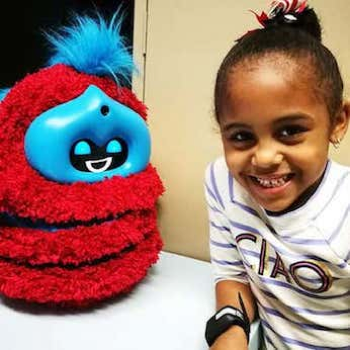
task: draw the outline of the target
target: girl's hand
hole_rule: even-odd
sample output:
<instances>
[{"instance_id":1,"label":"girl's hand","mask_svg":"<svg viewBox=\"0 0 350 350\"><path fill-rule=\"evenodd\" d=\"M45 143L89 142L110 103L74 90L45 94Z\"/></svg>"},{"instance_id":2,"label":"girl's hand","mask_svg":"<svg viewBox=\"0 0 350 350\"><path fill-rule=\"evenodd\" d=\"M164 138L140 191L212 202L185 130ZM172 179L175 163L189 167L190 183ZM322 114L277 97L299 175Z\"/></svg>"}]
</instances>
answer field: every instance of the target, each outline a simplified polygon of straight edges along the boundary
<instances>
[{"instance_id":1,"label":"girl's hand","mask_svg":"<svg viewBox=\"0 0 350 350\"><path fill-rule=\"evenodd\" d=\"M234 326L217 338L215 342L210 349L211 350L248 350L248 344L246 336L243 329L242 328L238 326Z\"/></svg>"}]
</instances>

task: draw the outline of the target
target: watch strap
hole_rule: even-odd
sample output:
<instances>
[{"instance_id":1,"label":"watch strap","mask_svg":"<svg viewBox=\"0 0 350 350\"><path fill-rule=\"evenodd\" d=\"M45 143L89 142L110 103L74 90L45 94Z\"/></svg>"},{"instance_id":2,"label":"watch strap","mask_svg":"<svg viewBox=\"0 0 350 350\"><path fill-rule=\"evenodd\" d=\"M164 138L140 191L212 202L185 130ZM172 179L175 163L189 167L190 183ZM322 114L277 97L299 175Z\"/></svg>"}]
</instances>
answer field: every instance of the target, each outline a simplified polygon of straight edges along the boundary
<instances>
[{"instance_id":1,"label":"watch strap","mask_svg":"<svg viewBox=\"0 0 350 350\"><path fill-rule=\"evenodd\" d=\"M223 307L219 310L207 321L205 335L206 340L209 346L211 346L219 336L225 332L230 328L236 325L242 327L245 333L247 338L247 342L249 342L250 324L248 316L242 299L239 292L239 300L242 311L240 309L233 307L229 305Z\"/></svg>"}]
</instances>

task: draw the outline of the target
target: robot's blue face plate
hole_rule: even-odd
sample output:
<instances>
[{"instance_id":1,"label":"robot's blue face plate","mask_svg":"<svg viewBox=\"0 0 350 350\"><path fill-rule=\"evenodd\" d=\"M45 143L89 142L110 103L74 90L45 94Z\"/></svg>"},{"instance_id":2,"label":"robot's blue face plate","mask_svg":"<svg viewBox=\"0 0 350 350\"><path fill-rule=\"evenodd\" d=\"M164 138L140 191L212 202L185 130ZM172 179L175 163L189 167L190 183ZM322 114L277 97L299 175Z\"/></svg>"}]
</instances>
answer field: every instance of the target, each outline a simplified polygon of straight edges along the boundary
<instances>
[{"instance_id":1,"label":"robot's blue face plate","mask_svg":"<svg viewBox=\"0 0 350 350\"><path fill-rule=\"evenodd\" d=\"M48 179L62 183L72 183L77 181L92 182L100 181L107 177L118 175L123 177L144 170L150 159L150 135L146 124L140 115L124 105L112 99L96 86L92 85L82 95L70 101L46 111L37 117L30 125L25 136L25 152L27 159L31 166Z\"/></svg>"}]
</instances>

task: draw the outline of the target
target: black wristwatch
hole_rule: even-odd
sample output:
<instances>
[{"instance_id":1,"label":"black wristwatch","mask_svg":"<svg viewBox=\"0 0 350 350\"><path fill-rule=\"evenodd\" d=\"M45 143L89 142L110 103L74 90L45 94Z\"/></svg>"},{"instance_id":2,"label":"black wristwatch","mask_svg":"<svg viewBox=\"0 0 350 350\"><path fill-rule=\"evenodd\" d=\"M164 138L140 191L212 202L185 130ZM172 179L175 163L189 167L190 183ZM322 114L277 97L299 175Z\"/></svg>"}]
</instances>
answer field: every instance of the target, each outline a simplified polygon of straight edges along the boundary
<instances>
[{"instance_id":1,"label":"black wristwatch","mask_svg":"<svg viewBox=\"0 0 350 350\"><path fill-rule=\"evenodd\" d=\"M207 321L205 333L205 338L210 348L217 338L231 327L235 325L242 327L245 333L247 338L247 342L249 342L250 324L248 316L241 297L239 292L239 298L242 311L240 309L229 306L225 306L218 311Z\"/></svg>"}]
</instances>

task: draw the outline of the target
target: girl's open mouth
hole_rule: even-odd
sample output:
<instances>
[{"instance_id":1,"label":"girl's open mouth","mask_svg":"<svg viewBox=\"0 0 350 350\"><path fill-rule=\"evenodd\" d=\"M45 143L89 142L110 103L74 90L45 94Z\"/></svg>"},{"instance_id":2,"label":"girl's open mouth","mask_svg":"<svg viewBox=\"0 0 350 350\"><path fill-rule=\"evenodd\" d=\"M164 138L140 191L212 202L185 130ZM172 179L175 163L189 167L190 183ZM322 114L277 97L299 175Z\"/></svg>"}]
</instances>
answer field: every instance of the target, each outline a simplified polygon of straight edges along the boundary
<instances>
[{"instance_id":1,"label":"girl's open mouth","mask_svg":"<svg viewBox=\"0 0 350 350\"><path fill-rule=\"evenodd\" d=\"M262 188L267 189L279 188L284 186L289 183L294 176L293 172L289 174L281 176L269 177L265 177L255 176L249 175L249 177L253 182L256 186L257 185Z\"/></svg>"}]
</instances>

